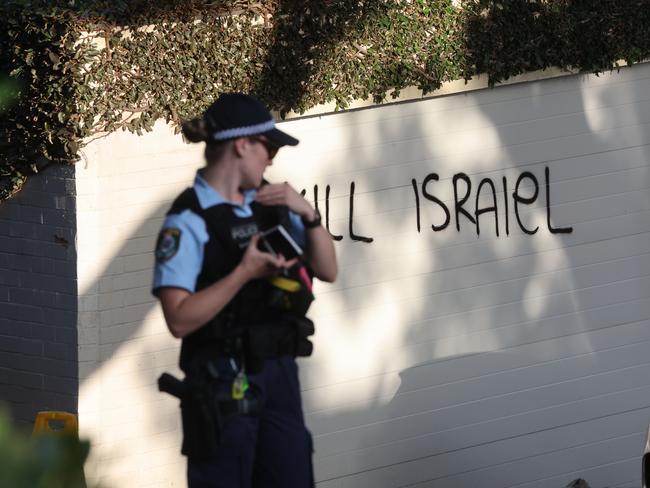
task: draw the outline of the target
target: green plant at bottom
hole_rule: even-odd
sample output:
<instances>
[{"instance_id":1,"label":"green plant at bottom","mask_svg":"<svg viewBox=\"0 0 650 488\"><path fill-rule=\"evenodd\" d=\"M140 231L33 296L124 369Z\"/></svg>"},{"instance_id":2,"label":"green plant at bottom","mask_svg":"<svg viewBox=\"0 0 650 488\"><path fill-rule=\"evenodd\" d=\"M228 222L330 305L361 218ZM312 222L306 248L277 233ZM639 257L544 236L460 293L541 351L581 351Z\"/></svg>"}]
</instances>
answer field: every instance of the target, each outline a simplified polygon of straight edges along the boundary
<instances>
[{"instance_id":1,"label":"green plant at bottom","mask_svg":"<svg viewBox=\"0 0 650 488\"><path fill-rule=\"evenodd\" d=\"M4 410L0 408L0 471L2 479L2 486L10 488L79 488L86 487L83 472L83 467L90 450L90 442L79 440L75 435L58 435L44 434L31 437L26 433L14 429L9 416Z\"/></svg>"}]
</instances>

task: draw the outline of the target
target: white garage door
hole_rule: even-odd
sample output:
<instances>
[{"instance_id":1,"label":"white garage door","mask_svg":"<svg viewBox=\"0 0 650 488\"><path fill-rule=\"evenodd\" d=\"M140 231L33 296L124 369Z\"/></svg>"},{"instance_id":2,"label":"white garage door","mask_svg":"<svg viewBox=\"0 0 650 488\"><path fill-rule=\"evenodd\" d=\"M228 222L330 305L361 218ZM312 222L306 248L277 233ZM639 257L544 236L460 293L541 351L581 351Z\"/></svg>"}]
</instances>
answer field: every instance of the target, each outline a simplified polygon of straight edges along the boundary
<instances>
[{"instance_id":1,"label":"white garage door","mask_svg":"<svg viewBox=\"0 0 650 488\"><path fill-rule=\"evenodd\" d=\"M319 284L311 315L317 325L314 356L301 362L306 416L315 440L315 474L318 487L553 487L582 476L593 486L639 486L642 448L650 407L650 63L599 76L574 76L285 122L282 128L302 139L299 147L281 151L269 179L290 181L317 203L337 241L341 273L334 286Z\"/></svg>"}]
</instances>

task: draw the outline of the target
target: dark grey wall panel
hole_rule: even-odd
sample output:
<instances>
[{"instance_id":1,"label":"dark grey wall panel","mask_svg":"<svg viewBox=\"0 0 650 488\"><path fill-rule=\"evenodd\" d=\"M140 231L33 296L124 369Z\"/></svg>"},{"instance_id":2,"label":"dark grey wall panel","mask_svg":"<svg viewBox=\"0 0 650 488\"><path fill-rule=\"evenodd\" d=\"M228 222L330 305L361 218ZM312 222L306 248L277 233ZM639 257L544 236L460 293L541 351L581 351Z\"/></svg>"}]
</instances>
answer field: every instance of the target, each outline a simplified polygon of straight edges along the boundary
<instances>
[{"instance_id":1,"label":"dark grey wall panel","mask_svg":"<svg viewBox=\"0 0 650 488\"><path fill-rule=\"evenodd\" d=\"M0 203L0 400L9 407L15 420L27 427L32 426L37 411L46 410L77 411L78 391L77 346L77 294L75 238L76 233L74 168L55 165L29 179L24 189L11 200Z\"/></svg>"}]
</instances>

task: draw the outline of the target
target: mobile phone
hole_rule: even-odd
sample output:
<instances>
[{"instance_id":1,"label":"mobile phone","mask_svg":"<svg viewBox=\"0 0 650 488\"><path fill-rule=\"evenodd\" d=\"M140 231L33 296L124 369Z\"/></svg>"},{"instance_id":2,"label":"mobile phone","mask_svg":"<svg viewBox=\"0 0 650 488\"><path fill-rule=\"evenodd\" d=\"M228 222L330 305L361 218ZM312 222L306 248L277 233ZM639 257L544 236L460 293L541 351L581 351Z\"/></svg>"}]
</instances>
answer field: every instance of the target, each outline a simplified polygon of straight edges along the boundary
<instances>
[{"instance_id":1,"label":"mobile phone","mask_svg":"<svg viewBox=\"0 0 650 488\"><path fill-rule=\"evenodd\" d=\"M281 225L277 225L263 232L260 241L262 250L269 252L275 255L282 255L285 259L289 260L302 255L303 251L291 236L287 230Z\"/></svg>"}]
</instances>

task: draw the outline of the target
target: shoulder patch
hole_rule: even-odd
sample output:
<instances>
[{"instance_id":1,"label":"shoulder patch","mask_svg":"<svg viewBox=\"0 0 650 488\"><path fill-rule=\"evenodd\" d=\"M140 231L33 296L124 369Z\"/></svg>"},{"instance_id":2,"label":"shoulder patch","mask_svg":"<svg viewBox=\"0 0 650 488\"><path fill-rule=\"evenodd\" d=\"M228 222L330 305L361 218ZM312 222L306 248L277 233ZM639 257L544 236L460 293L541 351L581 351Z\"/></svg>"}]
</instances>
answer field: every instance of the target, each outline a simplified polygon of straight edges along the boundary
<instances>
[{"instance_id":1,"label":"shoulder patch","mask_svg":"<svg viewBox=\"0 0 650 488\"><path fill-rule=\"evenodd\" d=\"M181 230L177 228L164 228L160 233L157 240L155 252L156 260L159 262L164 262L172 258L178 252L181 235Z\"/></svg>"}]
</instances>

